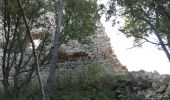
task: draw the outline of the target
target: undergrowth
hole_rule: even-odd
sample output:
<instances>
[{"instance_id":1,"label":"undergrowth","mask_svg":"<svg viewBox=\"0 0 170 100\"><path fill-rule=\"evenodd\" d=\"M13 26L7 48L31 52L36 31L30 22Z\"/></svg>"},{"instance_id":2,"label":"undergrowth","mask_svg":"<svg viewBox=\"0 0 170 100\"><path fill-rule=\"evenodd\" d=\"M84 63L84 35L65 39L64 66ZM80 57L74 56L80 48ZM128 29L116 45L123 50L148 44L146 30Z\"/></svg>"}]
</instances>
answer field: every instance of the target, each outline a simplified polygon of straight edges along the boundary
<instances>
[{"instance_id":1,"label":"undergrowth","mask_svg":"<svg viewBox=\"0 0 170 100\"><path fill-rule=\"evenodd\" d=\"M114 73L110 74L106 73L102 67L95 65L89 65L83 70L79 72L72 74L73 73L68 73L63 76L58 76L56 79L56 84L54 89L55 93L53 98L55 98L57 100L121 100L117 98L117 87L119 87L118 80L126 79L131 78L129 79L134 79L133 75L130 73L123 74L118 73ZM126 96L121 99L123 100L144 100L140 98L142 97L134 96Z\"/></svg>"},{"instance_id":2,"label":"undergrowth","mask_svg":"<svg viewBox=\"0 0 170 100\"><path fill-rule=\"evenodd\" d=\"M63 75L57 75L56 77L54 89L53 100L120 100L120 99L117 98L118 94L116 90L121 88L121 84L118 84L119 80L126 79L131 78L129 79L134 79L133 75L130 73L123 73L125 74L115 73L109 74L104 71L105 70L101 67L97 65L91 65L84 67L84 69L80 71L75 71L74 73L70 72L66 73ZM21 90L18 98L12 97L8 100L41 100L40 98L40 94L38 88L40 88L36 85L32 83L31 84L25 87ZM124 96L121 100L144 100L142 98L134 95L132 96ZM5 100L3 97L3 93L1 90L0 95L0 100Z\"/></svg>"}]
</instances>

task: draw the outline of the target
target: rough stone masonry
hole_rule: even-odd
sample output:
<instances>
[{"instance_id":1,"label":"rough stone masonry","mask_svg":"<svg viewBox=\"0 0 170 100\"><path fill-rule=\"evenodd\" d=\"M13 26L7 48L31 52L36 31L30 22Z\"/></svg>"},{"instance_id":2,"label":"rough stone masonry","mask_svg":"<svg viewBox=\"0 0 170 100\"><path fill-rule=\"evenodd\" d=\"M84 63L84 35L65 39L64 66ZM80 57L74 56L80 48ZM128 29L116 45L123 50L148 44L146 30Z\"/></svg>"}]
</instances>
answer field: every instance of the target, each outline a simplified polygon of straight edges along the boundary
<instances>
[{"instance_id":1,"label":"rough stone masonry","mask_svg":"<svg viewBox=\"0 0 170 100\"><path fill-rule=\"evenodd\" d=\"M94 35L92 36L91 37L91 43L88 45L82 45L76 41L74 40L70 41L66 44L61 45L60 51L64 54L61 54L61 58L59 61L59 70L60 74L64 73L68 71L73 71L80 70L88 65L92 64L96 64L101 66L105 70L108 72L127 72L127 68L120 63L113 51L111 46L110 39L105 32L105 29L101 23L98 23L97 26L98 27ZM42 71L42 76L46 78L48 74L48 67ZM0 49L0 54L2 54L2 49ZM0 73L1 75L2 76L2 73ZM1 79L3 77L0 78Z\"/></svg>"},{"instance_id":2,"label":"rough stone masonry","mask_svg":"<svg viewBox=\"0 0 170 100\"><path fill-rule=\"evenodd\" d=\"M64 61L62 60L60 64L59 62L60 70L64 71L72 69L74 69L74 72L78 67L78 69L90 64L95 64L99 65L104 68L104 70L108 71L109 72L127 72L127 68L121 64L117 57L112 49L110 41L110 39L105 32L105 29L101 23L98 23L97 26L98 27L96 32L91 38L91 43L88 45L82 45L76 41L73 40L68 42L68 43L61 46L60 51L64 52L67 59ZM65 55L60 55L63 56L64 56ZM63 58L65 57L61 57ZM74 58L71 58L72 57Z\"/></svg>"}]
</instances>

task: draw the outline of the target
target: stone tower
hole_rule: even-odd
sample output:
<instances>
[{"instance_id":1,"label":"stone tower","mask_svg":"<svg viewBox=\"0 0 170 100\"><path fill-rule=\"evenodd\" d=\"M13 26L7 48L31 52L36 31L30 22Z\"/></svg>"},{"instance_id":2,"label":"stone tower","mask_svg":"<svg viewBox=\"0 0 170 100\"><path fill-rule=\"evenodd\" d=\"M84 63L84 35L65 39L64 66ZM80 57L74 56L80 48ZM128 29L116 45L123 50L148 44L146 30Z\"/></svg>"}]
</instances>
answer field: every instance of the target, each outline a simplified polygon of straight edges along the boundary
<instances>
[{"instance_id":1,"label":"stone tower","mask_svg":"<svg viewBox=\"0 0 170 100\"><path fill-rule=\"evenodd\" d=\"M66 44L61 46L61 51L63 51L68 54L64 56L66 56L67 61L60 63L60 64L63 69L63 66L68 67L65 69L73 68L74 66L79 67L81 67L85 65L92 64L97 64L103 67L106 71L113 72L125 72L127 71L126 67L121 64L117 58L117 57L112 49L110 41L110 39L105 32L105 29L101 23L98 23L97 26L98 27L96 32L91 38L91 43L88 45L82 45L76 41L70 41ZM67 58L71 58L71 59L70 60ZM74 57L72 58L70 57Z\"/></svg>"}]
</instances>

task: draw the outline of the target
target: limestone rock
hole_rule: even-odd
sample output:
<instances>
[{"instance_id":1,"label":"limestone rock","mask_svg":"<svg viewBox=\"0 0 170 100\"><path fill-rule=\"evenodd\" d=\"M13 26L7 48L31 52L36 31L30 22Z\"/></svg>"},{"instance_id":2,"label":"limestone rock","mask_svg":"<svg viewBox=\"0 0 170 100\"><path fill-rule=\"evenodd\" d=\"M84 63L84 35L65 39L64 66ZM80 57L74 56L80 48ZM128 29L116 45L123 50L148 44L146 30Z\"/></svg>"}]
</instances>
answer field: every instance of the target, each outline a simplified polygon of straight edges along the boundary
<instances>
[{"instance_id":1,"label":"limestone rock","mask_svg":"<svg viewBox=\"0 0 170 100\"><path fill-rule=\"evenodd\" d=\"M113 70L115 72L120 72L118 73L123 72L128 72L127 68L125 67L127 66L116 66L118 67L114 67Z\"/></svg>"},{"instance_id":2,"label":"limestone rock","mask_svg":"<svg viewBox=\"0 0 170 100\"><path fill-rule=\"evenodd\" d=\"M170 95L170 83L169 81L168 86L165 93L166 94Z\"/></svg>"},{"instance_id":3,"label":"limestone rock","mask_svg":"<svg viewBox=\"0 0 170 100\"><path fill-rule=\"evenodd\" d=\"M145 96L146 99L150 99L151 98L153 94L152 91L150 91L146 93Z\"/></svg>"},{"instance_id":4,"label":"limestone rock","mask_svg":"<svg viewBox=\"0 0 170 100\"><path fill-rule=\"evenodd\" d=\"M153 90L157 90L160 86L160 83L158 81L154 81L153 83L152 81L152 86Z\"/></svg>"},{"instance_id":5,"label":"limestone rock","mask_svg":"<svg viewBox=\"0 0 170 100\"><path fill-rule=\"evenodd\" d=\"M161 87L154 92L161 94L159 93L164 93L167 87L167 85L162 85L164 86L159 86Z\"/></svg>"},{"instance_id":6,"label":"limestone rock","mask_svg":"<svg viewBox=\"0 0 170 100\"><path fill-rule=\"evenodd\" d=\"M78 42L79 41L72 40L70 41L66 44L61 45L61 46L60 50L66 52L64 53L68 53L65 55L69 55L73 53L79 54L77 53L84 52L82 53L87 54L89 59L83 59L85 61L89 62L89 64L97 64L101 66L105 70L110 73L113 73L113 71L118 72L127 72L127 68L121 64L117 57L112 49L109 37L107 35L105 32L105 29L101 23L98 23L97 26L98 27L96 32L91 38L91 43L88 45L83 45ZM74 57L78 59L74 60L76 59L72 59L72 61L74 61L77 67L76 61L78 60L83 63L82 58ZM63 60L60 62L66 63L68 62L63 62ZM66 57L64 58L68 58L70 57Z\"/></svg>"}]
</instances>

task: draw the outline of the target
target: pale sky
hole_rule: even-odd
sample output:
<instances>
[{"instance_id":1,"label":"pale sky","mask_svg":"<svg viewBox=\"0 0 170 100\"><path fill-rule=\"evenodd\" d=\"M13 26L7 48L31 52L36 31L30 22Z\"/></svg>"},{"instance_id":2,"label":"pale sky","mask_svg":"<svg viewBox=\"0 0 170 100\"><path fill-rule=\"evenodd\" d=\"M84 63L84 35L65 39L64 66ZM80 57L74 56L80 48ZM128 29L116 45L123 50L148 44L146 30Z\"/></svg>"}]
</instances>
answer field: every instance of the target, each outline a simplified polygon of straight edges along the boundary
<instances>
[{"instance_id":1,"label":"pale sky","mask_svg":"<svg viewBox=\"0 0 170 100\"><path fill-rule=\"evenodd\" d=\"M110 37L112 46L114 51L121 63L127 67L129 71L135 71L143 69L143 70L150 71L157 71L161 74L170 74L170 63L166 57L165 53L163 51L159 50L155 47L155 45L149 43L145 43L142 48L139 48L127 49L133 47L133 39L131 38L126 38L123 34L118 31L118 25L114 27L112 27L110 22L105 22L105 20L104 15L101 19L101 21L103 24L105 28L105 30L109 37ZM100 0L100 1L105 3L108 0Z\"/></svg>"}]
</instances>

